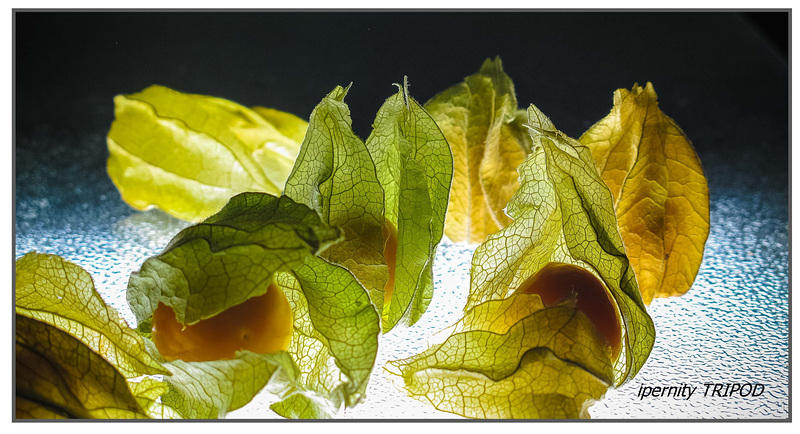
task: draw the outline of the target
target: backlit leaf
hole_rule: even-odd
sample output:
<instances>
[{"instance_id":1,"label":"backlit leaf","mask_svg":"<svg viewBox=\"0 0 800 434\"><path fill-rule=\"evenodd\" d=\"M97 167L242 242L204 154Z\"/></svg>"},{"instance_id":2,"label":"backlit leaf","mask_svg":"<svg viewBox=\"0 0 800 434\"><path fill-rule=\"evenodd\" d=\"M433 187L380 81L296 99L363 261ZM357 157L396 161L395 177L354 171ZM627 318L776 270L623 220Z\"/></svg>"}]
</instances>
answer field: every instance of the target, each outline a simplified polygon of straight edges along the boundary
<instances>
[{"instance_id":1,"label":"backlit leaf","mask_svg":"<svg viewBox=\"0 0 800 434\"><path fill-rule=\"evenodd\" d=\"M155 206L178 218L198 222L218 211L231 197L240 192L253 191L280 194L298 151L304 122L292 115L262 108L255 111L223 99L182 93L160 86L151 86L139 93L115 97L115 116L107 140L109 150L108 173L125 201L136 209L145 210Z\"/></svg>"},{"instance_id":2,"label":"backlit leaf","mask_svg":"<svg viewBox=\"0 0 800 434\"><path fill-rule=\"evenodd\" d=\"M140 271L132 274L128 287L127 299L139 323L149 319L160 302L174 309L178 322L185 324L192 324L215 315L250 298L264 294L276 271L288 271L303 264L306 257L320 252L339 239L340 231L321 222L318 215L305 206L285 197L277 198L263 193L244 193L234 197L220 212L200 223L184 229L173 238L162 253L145 261Z\"/></svg>"},{"instance_id":3,"label":"backlit leaf","mask_svg":"<svg viewBox=\"0 0 800 434\"><path fill-rule=\"evenodd\" d=\"M617 227L610 193L595 170L589 149L560 132L534 105L528 109L528 124L534 144L533 152L519 169L521 186L508 205L508 213L514 219L513 223L478 247L473 258L470 294L466 309L485 301L506 298L526 280L551 262L572 264L585 269L598 277L608 290L619 310L624 332L621 352L615 363L614 384L618 385L633 377L645 362L653 345L655 333L652 320L644 309L634 273L626 257Z\"/></svg>"},{"instance_id":4,"label":"backlit leaf","mask_svg":"<svg viewBox=\"0 0 800 434\"><path fill-rule=\"evenodd\" d=\"M280 375L275 375L279 368L289 371L293 369L291 359L285 351L272 354L257 354L250 352L241 352L235 359L198 362L185 362L179 359L164 364L173 374L165 380L170 387L161 400L163 404L176 410L185 419L206 419L223 418L228 412L243 407L272 380L278 383Z\"/></svg>"},{"instance_id":5,"label":"backlit leaf","mask_svg":"<svg viewBox=\"0 0 800 434\"><path fill-rule=\"evenodd\" d=\"M453 182L444 233L452 240L479 244L489 235L508 225L511 221L504 211L509 200L518 187L517 168L524 160L530 149L530 138L522 126L525 120L525 112L518 110L513 83L503 70L501 61L498 57L493 61L487 59L477 73L467 77L464 81L445 90L425 104L425 108L440 127L451 147L454 161Z\"/></svg>"},{"instance_id":6,"label":"backlit leaf","mask_svg":"<svg viewBox=\"0 0 800 434\"><path fill-rule=\"evenodd\" d=\"M125 323L116 310L106 305L95 289L90 275L80 267L57 256L31 252L16 261L16 312L57 327L80 339L84 344L110 361L125 377L132 378L147 374L163 374L168 373L145 349L143 339Z\"/></svg>"},{"instance_id":7,"label":"backlit leaf","mask_svg":"<svg viewBox=\"0 0 800 434\"><path fill-rule=\"evenodd\" d=\"M285 194L316 211L325 223L339 227L343 230L344 239L329 249L323 255L327 260L342 265L353 273L369 292L374 304L380 309L383 303L383 290L388 278L388 271L383 253L384 241L382 233L384 224L384 193L377 176L375 166L365 143L353 133L348 106L343 101L349 89L338 86L319 103L310 116L309 127L295 164L286 183Z\"/></svg>"},{"instance_id":8,"label":"backlit leaf","mask_svg":"<svg viewBox=\"0 0 800 434\"><path fill-rule=\"evenodd\" d=\"M588 417L586 410L593 401L601 398L611 383L611 362L603 341L594 333L593 327L585 316L568 304L545 309L537 295L513 294L509 299L488 301L468 311L463 319L449 329L452 333L444 342L408 359L389 363L388 370L400 376L407 393L441 410L472 418L500 418L547 419Z\"/></svg>"},{"instance_id":9,"label":"backlit leaf","mask_svg":"<svg viewBox=\"0 0 800 434\"><path fill-rule=\"evenodd\" d=\"M280 273L277 281L283 289L292 292L288 295L294 314L295 328L289 350L297 366L297 382L293 389L283 392L293 403L297 398L292 396L298 393L305 395L309 409L301 413L316 416L323 414L330 417L341 409L355 406L364 399L367 385L377 354L380 326L379 317L364 288L348 270L329 263L318 257L310 257L304 266L296 268L292 273ZM272 405L273 410L286 417L291 417L295 411L286 404Z\"/></svg>"},{"instance_id":10,"label":"backlit leaf","mask_svg":"<svg viewBox=\"0 0 800 434\"><path fill-rule=\"evenodd\" d=\"M282 384L292 384L292 374L296 369L286 353L261 355L245 352L231 360L187 363L178 360L167 363L151 343L126 325L116 310L106 305L95 290L90 275L78 266L56 256L31 252L18 260L16 266L17 356L17 415L21 418L130 418L147 417L163 419L186 418L217 418L244 405L270 381L280 377ZM117 377L128 381L124 388Z\"/></svg>"},{"instance_id":11,"label":"backlit leaf","mask_svg":"<svg viewBox=\"0 0 800 434\"><path fill-rule=\"evenodd\" d=\"M308 122L294 115L271 108L256 106L251 109L273 126L282 134L296 143L297 147L292 147L294 155L299 151L299 146L302 142L308 127Z\"/></svg>"},{"instance_id":12,"label":"backlit leaf","mask_svg":"<svg viewBox=\"0 0 800 434\"><path fill-rule=\"evenodd\" d=\"M620 89L614 93L614 106L610 114L592 127L580 138L580 142L590 148L597 168L613 195L619 227L627 254L635 271L644 302L649 304L653 298L682 295L690 289L702 261L704 246L709 233L709 199L707 182L695 150L681 129L658 108L656 92L648 82L644 89L636 84L631 91Z\"/></svg>"},{"instance_id":13,"label":"backlit leaf","mask_svg":"<svg viewBox=\"0 0 800 434\"><path fill-rule=\"evenodd\" d=\"M322 222L317 213L285 196L279 198L261 193L244 193L236 196L217 214L180 232L160 255L147 260L140 271L132 276L128 288L128 298L137 320L147 325L160 302L172 307L179 322L187 325L216 315L251 298L264 294L271 283L277 283L291 306L293 329L288 351L269 354L240 353L236 359L186 363L178 360L165 364L174 372L170 381L176 394L165 397L165 403L192 417L217 417L248 402L264 385L282 400L301 392L323 404L311 411L300 414L286 411L285 416L330 414L356 404L362 399L377 351L380 321L366 291L350 271L316 256L341 238L341 231ZM275 410L287 409L286 405L276 404Z\"/></svg>"},{"instance_id":14,"label":"backlit leaf","mask_svg":"<svg viewBox=\"0 0 800 434\"><path fill-rule=\"evenodd\" d=\"M282 401L273 404L269 407L277 413L287 418L298 419L329 419L333 411L328 409L330 404L325 401L322 401L312 396L299 392L290 395Z\"/></svg>"},{"instance_id":15,"label":"backlit leaf","mask_svg":"<svg viewBox=\"0 0 800 434\"><path fill-rule=\"evenodd\" d=\"M567 418L588 417L587 406L603 396L608 387L617 386L632 378L643 365L653 345L655 333L652 321L644 308L633 271L626 259L614 216L611 195L595 170L588 149L563 134L535 107L528 109L528 123L533 145L532 153L519 168L520 186L508 205L508 214L514 221L493 235L477 248L472 261L470 293L462 321L440 333L448 336L444 342L408 359L390 363L388 369L401 377L402 385L411 396L430 403L440 409L473 418ZM613 317L600 319L621 328L621 345L617 350L584 307L579 307L583 288L571 287L571 295L554 305L545 305L539 294L522 292L521 285L551 263L564 263L597 277L613 310Z\"/></svg>"},{"instance_id":16,"label":"backlit leaf","mask_svg":"<svg viewBox=\"0 0 800 434\"><path fill-rule=\"evenodd\" d=\"M453 168L451 152L447 142L433 119L409 94L407 82L396 94L386 100L376 116L373 130L366 143L375 164L377 175L385 194L385 218L390 221L397 230L396 264L393 289L387 306L383 307L383 327L385 332L399 323L413 325L426 310L433 294L432 267L437 247L442 238Z\"/></svg>"},{"instance_id":17,"label":"backlit leaf","mask_svg":"<svg viewBox=\"0 0 800 434\"><path fill-rule=\"evenodd\" d=\"M16 395L22 398L16 414L22 417L109 419L150 418L129 389L125 378L107 361L73 336L51 325L17 313L16 318Z\"/></svg>"},{"instance_id":18,"label":"backlit leaf","mask_svg":"<svg viewBox=\"0 0 800 434\"><path fill-rule=\"evenodd\" d=\"M373 304L382 312L384 333L399 323L407 325L415 323L426 310L433 293L432 272L433 258L442 236L452 171L452 159L447 142L434 121L416 101L411 98L406 85L384 103L376 117L373 131L365 144L352 132L348 106L343 101L348 89L338 87L320 102L310 117L310 125L295 165L286 185L286 195L316 210L325 222L343 228L345 240L334 245L320 256L350 270L370 293ZM391 235L383 230L387 227L396 228L396 252L385 251ZM390 271L385 254L394 255L396 266ZM395 277L389 281L391 271Z\"/></svg>"},{"instance_id":19,"label":"backlit leaf","mask_svg":"<svg viewBox=\"0 0 800 434\"><path fill-rule=\"evenodd\" d=\"M29 400L23 397L17 395L15 398L15 419L68 419L69 415L63 410L41 403Z\"/></svg>"}]
</instances>

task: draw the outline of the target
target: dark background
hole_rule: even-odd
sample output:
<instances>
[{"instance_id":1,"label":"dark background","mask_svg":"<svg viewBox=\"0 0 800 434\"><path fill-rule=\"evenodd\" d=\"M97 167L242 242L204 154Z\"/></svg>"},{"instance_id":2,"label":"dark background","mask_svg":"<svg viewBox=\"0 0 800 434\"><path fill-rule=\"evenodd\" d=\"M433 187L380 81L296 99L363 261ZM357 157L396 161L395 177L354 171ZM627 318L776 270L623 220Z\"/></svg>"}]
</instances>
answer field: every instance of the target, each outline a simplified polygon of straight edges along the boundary
<instances>
[{"instance_id":1,"label":"dark background","mask_svg":"<svg viewBox=\"0 0 800 434\"><path fill-rule=\"evenodd\" d=\"M59 180L42 166L77 159L91 181L111 185L105 174L105 136L113 119L113 95L137 92L155 83L185 92L213 95L245 104L273 107L307 118L316 104L336 85L354 84L345 101L350 105L355 133L366 139L379 106L396 90L391 84L409 77L411 94L422 103L478 69L485 58L500 55L506 71L514 81L521 108L533 102L564 132L576 138L611 110L613 90L651 81L659 94L660 108L680 125L693 142L704 165L712 193L730 188L775 193L788 205L789 141L789 13L681 12L284 12L30 12L15 12L15 143L17 194L46 194L25 189L27 176L49 177L44 186Z\"/></svg>"}]
</instances>

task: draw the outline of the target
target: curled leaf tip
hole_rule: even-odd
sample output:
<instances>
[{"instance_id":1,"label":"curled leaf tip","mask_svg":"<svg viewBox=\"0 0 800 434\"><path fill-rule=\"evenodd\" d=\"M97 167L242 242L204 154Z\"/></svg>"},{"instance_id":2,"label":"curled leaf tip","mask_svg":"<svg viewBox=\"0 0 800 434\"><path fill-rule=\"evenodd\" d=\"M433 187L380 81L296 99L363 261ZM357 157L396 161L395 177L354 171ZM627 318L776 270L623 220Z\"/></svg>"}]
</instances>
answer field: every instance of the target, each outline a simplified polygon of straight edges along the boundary
<instances>
[{"instance_id":1,"label":"curled leaf tip","mask_svg":"<svg viewBox=\"0 0 800 434\"><path fill-rule=\"evenodd\" d=\"M409 101L410 95L409 91L409 87L408 76L404 76L403 82L402 84L398 83L393 83L393 85L398 88L398 92L402 94L404 103L406 107L406 110L412 110Z\"/></svg>"},{"instance_id":2,"label":"curled leaf tip","mask_svg":"<svg viewBox=\"0 0 800 434\"><path fill-rule=\"evenodd\" d=\"M403 90L403 95L405 104L407 109L409 110L411 109L409 101L410 96L409 89L410 84L409 86L408 76L404 76L403 87L402 92Z\"/></svg>"},{"instance_id":3,"label":"curled leaf tip","mask_svg":"<svg viewBox=\"0 0 800 434\"><path fill-rule=\"evenodd\" d=\"M326 97L328 99L342 103L343 103L345 98L353 84L351 81L347 86L343 87L340 85L336 85L334 89L330 92L328 94Z\"/></svg>"}]
</instances>

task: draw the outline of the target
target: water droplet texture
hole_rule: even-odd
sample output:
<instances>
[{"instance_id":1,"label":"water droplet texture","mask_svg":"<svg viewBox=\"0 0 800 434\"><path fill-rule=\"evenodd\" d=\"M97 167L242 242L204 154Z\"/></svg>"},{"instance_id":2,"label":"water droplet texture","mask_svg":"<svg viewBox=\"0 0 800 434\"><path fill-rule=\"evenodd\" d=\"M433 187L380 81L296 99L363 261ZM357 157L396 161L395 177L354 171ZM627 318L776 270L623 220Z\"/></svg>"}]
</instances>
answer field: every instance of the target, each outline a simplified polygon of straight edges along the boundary
<instances>
[{"instance_id":1,"label":"water droplet texture","mask_svg":"<svg viewBox=\"0 0 800 434\"><path fill-rule=\"evenodd\" d=\"M681 297L654 300L648 309L655 322L657 335L654 349L644 367L632 381L616 390L609 390L605 398L589 409L593 418L730 419L788 418L788 273L788 191L763 188L729 187L718 181L724 173L713 159L703 160L709 175L711 195L711 231L698 277L689 293ZM145 259L160 252L177 232L188 225L159 211L136 212L123 203L104 170L105 162L103 134L83 137L46 137L60 142L60 146L36 146L37 136L23 138L17 143L15 217L16 259L32 250L60 255L88 270L105 301L117 309L132 327L136 323L124 297L130 273L139 269ZM348 418L381 419L456 418L406 396L391 383L391 375L382 368L386 361L409 357L426 349L433 334L460 319L469 288L469 269L473 248L444 240L438 251L434 269L434 297L425 315L412 328L397 328L381 337L380 348L364 402L340 416ZM703 397L703 383L735 383L764 383L766 391L759 397ZM637 394L641 386L679 386L683 384L699 387L691 399L653 398L638 399ZM269 396L262 393L250 405L227 415L231 418L277 418L268 408Z\"/></svg>"}]
</instances>

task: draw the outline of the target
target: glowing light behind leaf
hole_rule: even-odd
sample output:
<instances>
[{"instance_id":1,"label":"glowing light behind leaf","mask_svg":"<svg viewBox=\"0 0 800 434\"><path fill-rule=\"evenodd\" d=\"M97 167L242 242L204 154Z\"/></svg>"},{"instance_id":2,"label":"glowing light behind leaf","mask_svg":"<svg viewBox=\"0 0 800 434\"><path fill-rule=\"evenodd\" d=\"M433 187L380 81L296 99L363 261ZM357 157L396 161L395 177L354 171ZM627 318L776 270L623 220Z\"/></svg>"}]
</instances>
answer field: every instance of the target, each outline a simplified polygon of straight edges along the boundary
<instances>
[{"instance_id":1,"label":"glowing light behind leaf","mask_svg":"<svg viewBox=\"0 0 800 434\"><path fill-rule=\"evenodd\" d=\"M453 241L465 241L469 243L480 243L489 235L506 226L511 221L504 211L506 205L518 186L516 168L525 158L530 149L530 138L522 127L525 117L524 112L519 111L512 81L503 71L501 62L499 58L493 60L487 59L477 73L466 77L464 81L441 92L425 104L425 108L436 121L450 145L453 154L454 166L453 182L444 233Z\"/></svg>"},{"instance_id":2,"label":"glowing light behind leaf","mask_svg":"<svg viewBox=\"0 0 800 434\"><path fill-rule=\"evenodd\" d=\"M377 174L385 193L385 217L397 228L398 234L394 288L390 304L383 309L383 324L384 332L391 330L398 322L408 326L416 323L428 307L433 294L432 266L437 247L442 238L453 170L452 155L447 142L433 119L409 94L407 81L395 95L387 99L376 116L373 130L366 143L375 164Z\"/></svg>"},{"instance_id":3,"label":"glowing light behind leaf","mask_svg":"<svg viewBox=\"0 0 800 434\"><path fill-rule=\"evenodd\" d=\"M227 100L206 96L181 93L161 86L151 86L139 93L115 96L115 120L112 124L107 139L109 152L108 173L125 201L135 209L142 210L157 207L178 218L191 221L199 221L220 210L231 197L242 192L250 191L280 194L298 151L306 122L290 114L263 108L252 110Z\"/></svg>"},{"instance_id":4,"label":"glowing light behind leaf","mask_svg":"<svg viewBox=\"0 0 800 434\"><path fill-rule=\"evenodd\" d=\"M580 138L580 142L590 148L598 170L614 196L616 215L627 254L635 271L644 302L649 303L655 297L666 297L684 294L690 289L701 264L705 245L709 232L709 203L708 186L698 157L691 143L680 128L658 108L656 92L650 82L643 88L636 84L631 91L620 89L614 93L614 106L610 114L592 127Z\"/></svg>"}]
</instances>

